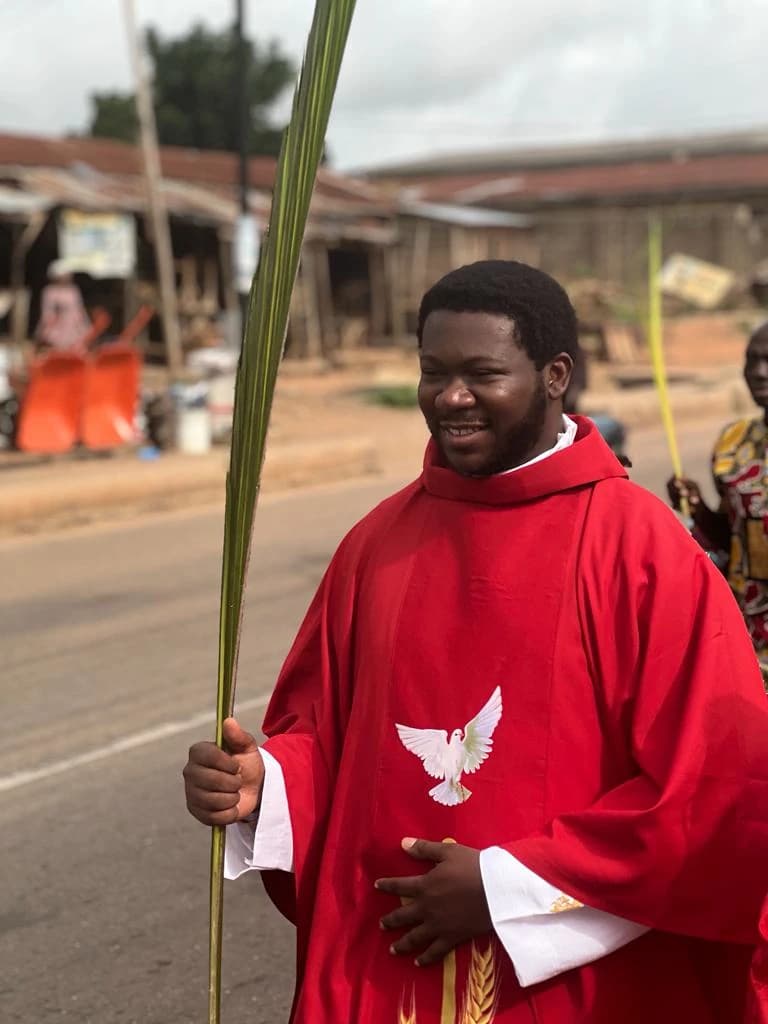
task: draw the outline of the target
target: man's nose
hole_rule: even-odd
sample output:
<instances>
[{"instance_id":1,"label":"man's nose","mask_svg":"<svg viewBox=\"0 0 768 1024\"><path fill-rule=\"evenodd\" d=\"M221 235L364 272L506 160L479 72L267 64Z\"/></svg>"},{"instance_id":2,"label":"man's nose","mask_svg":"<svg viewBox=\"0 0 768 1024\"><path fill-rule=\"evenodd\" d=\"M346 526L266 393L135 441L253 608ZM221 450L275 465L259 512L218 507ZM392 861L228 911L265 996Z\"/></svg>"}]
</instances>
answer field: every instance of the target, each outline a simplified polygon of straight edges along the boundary
<instances>
[{"instance_id":1,"label":"man's nose","mask_svg":"<svg viewBox=\"0 0 768 1024\"><path fill-rule=\"evenodd\" d=\"M437 404L446 409L459 409L471 407L475 404L475 398L472 392L464 381L460 379L456 379L447 384L440 393L437 400Z\"/></svg>"}]
</instances>

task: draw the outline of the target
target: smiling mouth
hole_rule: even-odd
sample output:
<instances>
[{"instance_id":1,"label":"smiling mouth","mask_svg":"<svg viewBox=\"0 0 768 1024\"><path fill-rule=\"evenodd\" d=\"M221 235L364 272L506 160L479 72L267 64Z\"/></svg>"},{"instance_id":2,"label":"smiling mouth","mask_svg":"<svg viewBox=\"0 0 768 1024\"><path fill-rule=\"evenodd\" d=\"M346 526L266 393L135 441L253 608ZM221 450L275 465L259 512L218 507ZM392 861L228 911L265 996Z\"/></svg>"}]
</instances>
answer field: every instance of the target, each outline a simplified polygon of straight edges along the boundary
<instances>
[{"instance_id":1,"label":"smiling mouth","mask_svg":"<svg viewBox=\"0 0 768 1024\"><path fill-rule=\"evenodd\" d=\"M441 432L451 440L462 440L472 438L487 430L487 426L482 423L460 423L462 424L441 423L440 428Z\"/></svg>"}]
</instances>

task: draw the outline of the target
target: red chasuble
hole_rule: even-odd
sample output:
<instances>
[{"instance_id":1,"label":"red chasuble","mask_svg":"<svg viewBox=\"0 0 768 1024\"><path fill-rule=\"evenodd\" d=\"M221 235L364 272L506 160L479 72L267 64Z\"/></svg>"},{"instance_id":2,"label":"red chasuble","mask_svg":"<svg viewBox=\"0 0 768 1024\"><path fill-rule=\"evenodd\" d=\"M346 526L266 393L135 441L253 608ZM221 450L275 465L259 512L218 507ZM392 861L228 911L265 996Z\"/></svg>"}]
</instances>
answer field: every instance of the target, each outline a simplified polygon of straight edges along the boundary
<instances>
[{"instance_id":1,"label":"red chasuble","mask_svg":"<svg viewBox=\"0 0 768 1024\"><path fill-rule=\"evenodd\" d=\"M768 900L765 901L760 924L760 942L753 959L751 973L751 988L746 1019L746 1024L768 1024Z\"/></svg>"},{"instance_id":2,"label":"red chasuble","mask_svg":"<svg viewBox=\"0 0 768 1024\"><path fill-rule=\"evenodd\" d=\"M632 483L589 421L581 419L575 445L515 473L482 479L464 478L443 467L430 444L421 478L371 511L341 542L281 673L264 725L268 748L285 772L295 846L295 875L264 873L272 900L298 925L298 982L292 1020L297 1024L649 1024L724 1024L742 1019L749 961L762 899L768 888L768 712L754 652L728 585L666 507ZM398 848L403 836L456 841L479 849L499 844L547 881L586 905L650 926L654 930L604 959L523 991L505 951L490 934L465 945L438 967L422 968L387 952L393 935L379 930L378 919L397 904L391 896L374 891L374 879L426 870ZM493 729L490 753L471 774L448 749L487 704L485 730ZM439 768L413 755L413 730L445 730Z\"/></svg>"}]
</instances>

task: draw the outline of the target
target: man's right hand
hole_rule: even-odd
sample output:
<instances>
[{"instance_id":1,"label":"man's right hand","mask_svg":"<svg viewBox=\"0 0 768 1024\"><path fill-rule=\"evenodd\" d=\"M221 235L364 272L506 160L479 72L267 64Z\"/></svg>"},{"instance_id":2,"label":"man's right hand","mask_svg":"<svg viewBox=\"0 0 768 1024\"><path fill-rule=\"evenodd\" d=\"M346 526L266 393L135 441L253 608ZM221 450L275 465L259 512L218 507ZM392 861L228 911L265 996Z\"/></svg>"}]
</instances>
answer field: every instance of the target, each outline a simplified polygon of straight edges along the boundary
<instances>
[{"instance_id":1,"label":"man's right hand","mask_svg":"<svg viewBox=\"0 0 768 1024\"><path fill-rule=\"evenodd\" d=\"M702 497L699 485L694 481L686 478L672 477L667 483L667 489L672 506L677 512L681 511L681 500L687 499L691 515L695 517L697 510L702 506Z\"/></svg>"},{"instance_id":2,"label":"man's right hand","mask_svg":"<svg viewBox=\"0 0 768 1024\"><path fill-rule=\"evenodd\" d=\"M198 742L189 749L189 759L183 771L187 806L190 813L204 825L227 825L248 817L259 809L264 777L264 764L255 738L243 730L234 718L228 718L223 725L224 751L211 742Z\"/></svg>"}]
</instances>

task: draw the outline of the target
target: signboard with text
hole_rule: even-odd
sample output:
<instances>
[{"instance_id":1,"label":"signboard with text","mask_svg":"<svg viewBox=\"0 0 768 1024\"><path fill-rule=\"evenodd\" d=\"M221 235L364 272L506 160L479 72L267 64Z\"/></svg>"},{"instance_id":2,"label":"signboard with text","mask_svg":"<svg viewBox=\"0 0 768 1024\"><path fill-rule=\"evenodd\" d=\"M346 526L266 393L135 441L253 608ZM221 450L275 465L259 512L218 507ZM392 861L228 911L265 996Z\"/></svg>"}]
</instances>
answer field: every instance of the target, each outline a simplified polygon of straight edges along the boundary
<instances>
[{"instance_id":1,"label":"signboard with text","mask_svg":"<svg viewBox=\"0 0 768 1024\"><path fill-rule=\"evenodd\" d=\"M681 254L675 254L669 257L662 268L660 282L663 291L701 309L714 309L722 303L736 283L734 274L721 267L693 257Z\"/></svg>"},{"instance_id":2,"label":"signboard with text","mask_svg":"<svg viewBox=\"0 0 768 1024\"><path fill-rule=\"evenodd\" d=\"M59 258L68 271L86 273L95 278L129 278L133 276L136 265L136 233L134 217L129 214L64 210L58 218Z\"/></svg>"}]
</instances>

